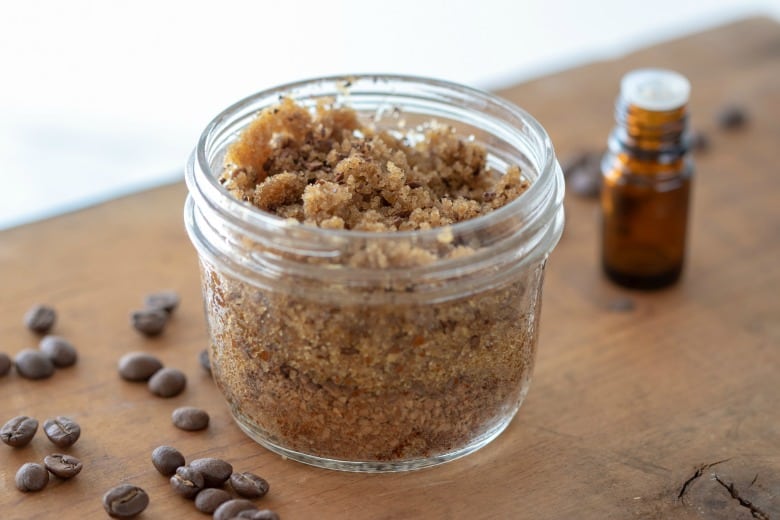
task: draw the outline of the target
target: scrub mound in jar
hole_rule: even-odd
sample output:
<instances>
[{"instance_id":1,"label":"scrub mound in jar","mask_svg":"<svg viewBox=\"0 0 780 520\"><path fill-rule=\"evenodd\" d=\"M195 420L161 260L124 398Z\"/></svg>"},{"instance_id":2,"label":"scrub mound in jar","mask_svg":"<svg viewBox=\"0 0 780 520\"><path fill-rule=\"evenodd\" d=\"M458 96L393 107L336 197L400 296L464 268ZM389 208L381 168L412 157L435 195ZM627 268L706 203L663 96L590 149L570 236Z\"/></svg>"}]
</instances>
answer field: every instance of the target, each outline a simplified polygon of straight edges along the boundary
<instances>
[{"instance_id":1,"label":"scrub mound in jar","mask_svg":"<svg viewBox=\"0 0 780 520\"><path fill-rule=\"evenodd\" d=\"M213 344L210 352L214 376L240 425L265 446L326 459L375 463L413 461L451 454L488 441L512 418L527 391L535 352L542 262L531 265L510 281L454 298L432 301L416 297L414 286L401 289L380 285L366 293L403 292L404 300L359 298L351 288L334 281L323 298L295 289L299 283L290 275L289 290L271 290L248 282L202 261L204 292ZM323 228L370 231L406 231L446 226L483 215L515 199L529 185L516 166L501 174L488 168L485 149L442 125L431 124L414 137L361 125L354 110L321 104L311 111L285 98L275 107L263 110L227 151L220 182L232 195L280 217ZM411 268L479 252L479 244L461 244L443 227L439 246L435 251L397 243L378 252L356 251L342 259L345 266L375 269ZM321 259L333 269L332 259Z\"/></svg>"},{"instance_id":2,"label":"scrub mound in jar","mask_svg":"<svg viewBox=\"0 0 780 520\"><path fill-rule=\"evenodd\" d=\"M401 137L360 124L355 112L348 108L333 108L320 103L313 114L286 97L278 106L264 110L229 149L220 182L236 197L274 214L324 228L370 231L401 231L427 229L456 223L483 215L516 198L528 185L517 167L512 167L502 176L487 168L485 148L456 135L451 127L433 124L418 138Z\"/></svg>"}]
</instances>

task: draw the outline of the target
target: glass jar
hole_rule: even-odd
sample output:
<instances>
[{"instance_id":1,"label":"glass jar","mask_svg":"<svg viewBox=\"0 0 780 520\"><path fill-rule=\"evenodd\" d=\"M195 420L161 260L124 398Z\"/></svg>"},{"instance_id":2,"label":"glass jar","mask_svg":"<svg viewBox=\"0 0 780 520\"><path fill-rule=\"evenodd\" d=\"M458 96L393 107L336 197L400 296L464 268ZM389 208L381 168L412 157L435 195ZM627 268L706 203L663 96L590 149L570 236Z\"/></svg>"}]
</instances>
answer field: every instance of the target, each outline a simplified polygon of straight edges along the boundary
<instances>
[{"instance_id":1,"label":"glass jar","mask_svg":"<svg viewBox=\"0 0 780 520\"><path fill-rule=\"evenodd\" d=\"M285 85L256 94L226 109L207 126L185 168L190 193L185 206L186 228L199 254L205 310L211 339L210 355L213 376L239 426L261 445L288 458L327 468L354 471L393 471L414 469L445 462L479 449L503 431L515 415L528 390L536 352L542 282L546 259L562 234L564 181L550 141L543 127L526 112L491 94L446 82L411 77L367 75L316 79ZM351 108L378 128L407 132L434 119L486 147L488 166L499 172L518 164L531 185L519 198L486 215L442 228L397 232L367 232L323 229L285 220L232 197L218 182L227 148L260 111L277 103L282 95L310 108L324 97Z\"/></svg>"}]
</instances>

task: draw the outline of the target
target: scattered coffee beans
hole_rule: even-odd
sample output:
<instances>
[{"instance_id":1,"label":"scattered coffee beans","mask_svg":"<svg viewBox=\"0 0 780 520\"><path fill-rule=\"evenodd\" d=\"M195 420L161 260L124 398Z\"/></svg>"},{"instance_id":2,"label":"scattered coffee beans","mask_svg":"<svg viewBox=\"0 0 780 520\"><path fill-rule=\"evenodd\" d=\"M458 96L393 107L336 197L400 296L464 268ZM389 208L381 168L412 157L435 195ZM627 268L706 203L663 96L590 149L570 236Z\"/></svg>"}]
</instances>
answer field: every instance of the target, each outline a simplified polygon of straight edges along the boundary
<instances>
[{"instance_id":1,"label":"scattered coffee beans","mask_svg":"<svg viewBox=\"0 0 780 520\"><path fill-rule=\"evenodd\" d=\"M205 487L204 478L201 473L189 466L183 466L176 469L175 474L170 479L171 486L176 493L188 499L194 499L197 494Z\"/></svg>"},{"instance_id":2,"label":"scattered coffee beans","mask_svg":"<svg viewBox=\"0 0 780 520\"><path fill-rule=\"evenodd\" d=\"M175 291L168 290L148 294L145 299L146 308L163 310L168 314L170 314L178 307L180 300L178 295Z\"/></svg>"},{"instance_id":3,"label":"scattered coffee beans","mask_svg":"<svg viewBox=\"0 0 780 520\"><path fill-rule=\"evenodd\" d=\"M256 505L247 499L232 499L220 505L215 511L213 515L213 520L229 520L234 518L244 511L252 510L256 510L258 509Z\"/></svg>"},{"instance_id":4,"label":"scattered coffee beans","mask_svg":"<svg viewBox=\"0 0 780 520\"><path fill-rule=\"evenodd\" d=\"M716 114L716 121L719 127L724 130L735 130L744 126L748 120L747 112L743 107L733 104L729 104L722 107Z\"/></svg>"},{"instance_id":5,"label":"scattered coffee beans","mask_svg":"<svg viewBox=\"0 0 780 520\"><path fill-rule=\"evenodd\" d=\"M38 420L27 416L17 416L6 422L0 429L0 439L6 444L13 447L23 447L30 443L36 433L38 426Z\"/></svg>"},{"instance_id":6,"label":"scattered coffee beans","mask_svg":"<svg viewBox=\"0 0 780 520\"><path fill-rule=\"evenodd\" d=\"M51 360L55 367L69 367L76 363L78 355L74 346L67 340L59 336L47 335L41 341L39 347L42 352Z\"/></svg>"},{"instance_id":7,"label":"scattered coffee beans","mask_svg":"<svg viewBox=\"0 0 780 520\"><path fill-rule=\"evenodd\" d=\"M185 457L176 449L169 446L158 446L152 453L152 462L154 466L162 475L171 477L175 473L177 468L185 465Z\"/></svg>"},{"instance_id":8,"label":"scattered coffee beans","mask_svg":"<svg viewBox=\"0 0 780 520\"><path fill-rule=\"evenodd\" d=\"M219 506L232 498L228 492L222 489L212 488L208 488L200 491L195 498L195 506L198 511L209 514L213 513Z\"/></svg>"},{"instance_id":9,"label":"scattered coffee beans","mask_svg":"<svg viewBox=\"0 0 780 520\"><path fill-rule=\"evenodd\" d=\"M173 368L163 368L158 371L149 379L148 386L149 390L154 394L160 397L173 397L178 395L186 388L186 377L184 373L177 369Z\"/></svg>"},{"instance_id":10,"label":"scattered coffee beans","mask_svg":"<svg viewBox=\"0 0 780 520\"><path fill-rule=\"evenodd\" d=\"M13 364L9 356L4 353L0 353L0 377L7 375L10 371Z\"/></svg>"},{"instance_id":11,"label":"scattered coffee beans","mask_svg":"<svg viewBox=\"0 0 780 520\"><path fill-rule=\"evenodd\" d=\"M69 418L64 416L59 416L54 418L48 419L44 423L43 428L45 433L52 443L61 448L66 448L71 446L79 439L81 432L81 428L76 422Z\"/></svg>"},{"instance_id":12,"label":"scattered coffee beans","mask_svg":"<svg viewBox=\"0 0 780 520\"><path fill-rule=\"evenodd\" d=\"M158 371L164 367L161 361L152 355L141 352L131 352L121 357L118 363L118 370L121 377L126 380L131 381L147 381Z\"/></svg>"},{"instance_id":13,"label":"scattered coffee beans","mask_svg":"<svg viewBox=\"0 0 780 520\"><path fill-rule=\"evenodd\" d=\"M233 473L230 477L230 485L239 496L247 498L260 498L266 495L269 490L269 485L266 480L254 474L247 472L242 473Z\"/></svg>"},{"instance_id":14,"label":"scattered coffee beans","mask_svg":"<svg viewBox=\"0 0 780 520\"><path fill-rule=\"evenodd\" d=\"M56 320L56 313L53 308L45 305L35 305L25 314L24 319L25 325L31 330L37 333L45 334L52 328Z\"/></svg>"},{"instance_id":15,"label":"scattered coffee beans","mask_svg":"<svg viewBox=\"0 0 780 520\"><path fill-rule=\"evenodd\" d=\"M262 510L247 510L240 513L235 518L241 519L252 520L280 520L279 515L273 511L268 509Z\"/></svg>"},{"instance_id":16,"label":"scattered coffee beans","mask_svg":"<svg viewBox=\"0 0 780 520\"><path fill-rule=\"evenodd\" d=\"M102 501L105 510L111 517L118 518L130 518L139 514L145 510L149 503L149 496L142 488L128 484L124 484L113 488L104 494Z\"/></svg>"},{"instance_id":17,"label":"scattered coffee beans","mask_svg":"<svg viewBox=\"0 0 780 520\"><path fill-rule=\"evenodd\" d=\"M233 471L232 465L223 460L215 458L203 458L190 461L190 466L204 476L205 487L213 488L223 486L225 482L229 479Z\"/></svg>"},{"instance_id":18,"label":"scattered coffee beans","mask_svg":"<svg viewBox=\"0 0 780 520\"><path fill-rule=\"evenodd\" d=\"M211 365L210 360L207 349L203 349L199 354L198 358L200 364L203 369L209 373L211 373Z\"/></svg>"},{"instance_id":19,"label":"scattered coffee beans","mask_svg":"<svg viewBox=\"0 0 780 520\"><path fill-rule=\"evenodd\" d=\"M197 431L207 428L209 423L209 417L208 413L201 409L187 406L175 409L172 414L172 421L175 426L183 430L190 431Z\"/></svg>"},{"instance_id":20,"label":"scattered coffee beans","mask_svg":"<svg viewBox=\"0 0 780 520\"><path fill-rule=\"evenodd\" d=\"M18 373L23 377L35 380L48 378L54 373L55 367L51 360L42 352L38 350L26 349L18 353L15 359L15 363Z\"/></svg>"},{"instance_id":21,"label":"scattered coffee beans","mask_svg":"<svg viewBox=\"0 0 780 520\"><path fill-rule=\"evenodd\" d=\"M603 152L587 151L570 156L567 160L563 161L562 167L567 186L577 195L587 198L596 198L600 195L602 181L601 164Z\"/></svg>"},{"instance_id":22,"label":"scattered coffee beans","mask_svg":"<svg viewBox=\"0 0 780 520\"><path fill-rule=\"evenodd\" d=\"M49 473L43 466L37 463L26 463L18 469L15 478L15 483L17 488L21 491L25 492L34 491L38 491L44 488L47 484L49 480Z\"/></svg>"},{"instance_id":23,"label":"scattered coffee beans","mask_svg":"<svg viewBox=\"0 0 780 520\"><path fill-rule=\"evenodd\" d=\"M167 322L169 316L167 312L161 309L142 309L144 310L134 311L131 315L131 321L132 325L136 330L145 335L150 337L158 335L162 332Z\"/></svg>"},{"instance_id":24,"label":"scattered coffee beans","mask_svg":"<svg viewBox=\"0 0 780 520\"><path fill-rule=\"evenodd\" d=\"M44 460L44 464L47 470L56 476L63 479L68 479L74 477L81 471L83 466L81 460L66 454L53 454L45 456Z\"/></svg>"}]
</instances>

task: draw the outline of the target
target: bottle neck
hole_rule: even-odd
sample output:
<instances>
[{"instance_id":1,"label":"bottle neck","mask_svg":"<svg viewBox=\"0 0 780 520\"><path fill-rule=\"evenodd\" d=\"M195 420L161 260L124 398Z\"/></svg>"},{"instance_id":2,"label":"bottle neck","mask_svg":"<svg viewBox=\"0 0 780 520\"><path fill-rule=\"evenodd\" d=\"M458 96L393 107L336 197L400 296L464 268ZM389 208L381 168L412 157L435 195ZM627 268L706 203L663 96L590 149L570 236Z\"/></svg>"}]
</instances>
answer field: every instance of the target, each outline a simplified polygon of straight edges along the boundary
<instances>
[{"instance_id":1,"label":"bottle neck","mask_svg":"<svg viewBox=\"0 0 780 520\"><path fill-rule=\"evenodd\" d=\"M657 111L645 109L629 103L621 95L615 105L615 115L616 125L609 138L610 151L618 155L626 155L631 158L641 160L666 163L677 161L690 149L690 141L688 131L688 110L686 105L670 110Z\"/></svg>"}]
</instances>

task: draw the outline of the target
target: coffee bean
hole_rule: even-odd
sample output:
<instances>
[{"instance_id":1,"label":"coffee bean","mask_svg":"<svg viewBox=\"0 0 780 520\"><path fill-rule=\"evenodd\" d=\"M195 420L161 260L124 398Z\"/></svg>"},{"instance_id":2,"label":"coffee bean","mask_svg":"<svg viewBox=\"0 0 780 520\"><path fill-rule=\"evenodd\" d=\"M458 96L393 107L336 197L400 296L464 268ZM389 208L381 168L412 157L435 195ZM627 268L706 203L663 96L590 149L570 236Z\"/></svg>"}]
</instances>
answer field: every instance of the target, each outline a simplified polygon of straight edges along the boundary
<instances>
[{"instance_id":1,"label":"coffee bean","mask_svg":"<svg viewBox=\"0 0 780 520\"><path fill-rule=\"evenodd\" d=\"M169 478L171 486L176 493L188 499L194 499L199 492L205 487L204 478L202 474L190 466L183 466L176 469L175 474Z\"/></svg>"},{"instance_id":2,"label":"coffee bean","mask_svg":"<svg viewBox=\"0 0 780 520\"><path fill-rule=\"evenodd\" d=\"M745 109L739 105L729 104L722 107L716 114L716 121L719 127L724 130L735 130L744 126L748 120L748 115Z\"/></svg>"},{"instance_id":3,"label":"coffee bean","mask_svg":"<svg viewBox=\"0 0 780 520\"><path fill-rule=\"evenodd\" d=\"M211 365L209 355L207 349L203 349L198 356L199 362L202 368L209 373L211 373Z\"/></svg>"},{"instance_id":4,"label":"coffee bean","mask_svg":"<svg viewBox=\"0 0 780 520\"><path fill-rule=\"evenodd\" d=\"M37 463L26 463L19 468L16 474L15 481L16 486L19 490L24 492L33 491L38 491L44 488L47 484L49 480L49 475L47 470L41 465Z\"/></svg>"},{"instance_id":5,"label":"coffee bean","mask_svg":"<svg viewBox=\"0 0 780 520\"><path fill-rule=\"evenodd\" d=\"M581 150L567 155L560 159L560 165L564 178L567 179L573 171L581 167L592 159L594 152L591 150L587 151Z\"/></svg>"},{"instance_id":6,"label":"coffee bean","mask_svg":"<svg viewBox=\"0 0 780 520\"><path fill-rule=\"evenodd\" d=\"M55 369L54 365L50 359L42 352L38 350L26 349L18 353L15 359L15 363L18 373L23 377L35 380L48 378L54 373Z\"/></svg>"},{"instance_id":7,"label":"coffee bean","mask_svg":"<svg viewBox=\"0 0 780 520\"><path fill-rule=\"evenodd\" d=\"M689 138L689 145L692 150L696 152L704 152L710 149L710 139L708 135L702 131L695 130L690 133Z\"/></svg>"},{"instance_id":8,"label":"coffee bean","mask_svg":"<svg viewBox=\"0 0 780 520\"><path fill-rule=\"evenodd\" d=\"M213 515L213 520L229 520L234 518L244 511L251 510L257 510L256 505L250 501L245 499L232 499L220 505L215 511Z\"/></svg>"},{"instance_id":9,"label":"coffee bean","mask_svg":"<svg viewBox=\"0 0 780 520\"><path fill-rule=\"evenodd\" d=\"M44 422L43 427L45 433L52 443L61 448L66 448L72 446L79 438L81 433L81 429L78 423L67 417L63 416L59 416L54 418L48 419Z\"/></svg>"},{"instance_id":10,"label":"coffee bean","mask_svg":"<svg viewBox=\"0 0 780 520\"><path fill-rule=\"evenodd\" d=\"M36 432L39 424L36 419L26 416L17 416L6 422L0 429L0 439L6 444L13 447L23 447L30 443Z\"/></svg>"},{"instance_id":11,"label":"coffee bean","mask_svg":"<svg viewBox=\"0 0 780 520\"><path fill-rule=\"evenodd\" d=\"M587 198L596 198L600 195L602 181L601 164L603 152L588 151L576 154L563 161L562 168L567 185L574 194Z\"/></svg>"},{"instance_id":12,"label":"coffee bean","mask_svg":"<svg viewBox=\"0 0 780 520\"><path fill-rule=\"evenodd\" d=\"M48 471L60 478L67 479L74 477L81 471L83 466L81 460L66 454L52 454L46 456L44 459L44 464Z\"/></svg>"},{"instance_id":13,"label":"coffee bean","mask_svg":"<svg viewBox=\"0 0 780 520\"><path fill-rule=\"evenodd\" d=\"M76 363L78 355L74 346L67 340L59 336L47 335L41 341L39 345L40 350L48 357L56 367L69 367Z\"/></svg>"},{"instance_id":14,"label":"coffee bean","mask_svg":"<svg viewBox=\"0 0 780 520\"><path fill-rule=\"evenodd\" d=\"M154 375L158 371L164 367L159 359L149 354L141 352L131 352L121 357L118 363L118 370L121 377L126 380L131 381L146 381Z\"/></svg>"},{"instance_id":15,"label":"coffee bean","mask_svg":"<svg viewBox=\"0 0 780 520\"><path fill-rule=\"evenodd\" d=\"M173 368L163 368L158 371L149 379L148 386L149 390L154 394L160 397L173 397L180 394L186 388L186 377L184 373L177 369Z\"/></svg>"},{"instance_id":16,"label":"coffee bean","mask_svg":"<svg viewBox=\"0 0 780 520\"><path fill-rule=\"evenodd\" d=\"M194 468L203 475L205 482L205 487L221 487L230 477L233 471L232 465L223 460L215 458L203 458L190 461L190 467Z\"/></svg>"},{"instance_id":17,"label":"coffee bean","mask_svg":"<svg viewBox=\"0 0 780 520\"><path fill-rule=\"evenodd\" d=\"M56 320L56 313L53 308L45 305L35 305L25 314L24 319L25 325L32 331L43 334L49 331L53 326Z\"/></svg>"},{"instance_id":18,"label":"coffee bean","mask_svg":"<svg viewBox=\"0 0 780 520\"><path fill-rule=\"evenodd\" d=\"M222 504L231 499L231 495L226 491L222 489L210 488L200 490L195 499L195 507L201 512L211 514Z\"/></svg>"},{"instance_id":19,"label":"coffee bean","mask_svg":"<svg viewBox=\"0 0 780 520\"><path fill-rule=\"evenodd\" d=\"M171 314L178 306L180 301L178 294L170 289L166 291L163 291L152 293L146 296L145 301L146 308L164 310L167 314Z\"/></svg>"},{"instance_id":20,"label":"coffee bean","mask_svg":"<svg viewBox=\"0 0 780 520\"><path fill-rule=\"evenodd\" d=\"M168 313L161 309L145 309L136 311L131 314L131 323L134 328L141 333L149 337L159 335L163 330L168 320Z\"/></svg>"},{"instance_id":21,"label":"coffee bean","mask_svg":"<svg viewBox=\"0 0 780 520\"><path fill-rule=\"evenodd\" d=\"M172 414L172 420L174 425L182 430L191 431L197 431L207 428L209 423L209 417L208 413L201 409L193 407L187 406L175 409Z\"/></svg>"},{"instance_id":22,"label":"coffee bean","mask_svg":"<svg viewBox=\"0 0 780 520\"><path fill-rule=\"evenodd\" d=\"M158 446L152 453L152 462L156 469L164 476L171 476L175 473L177 468L185 465L185 457L176 449L169 446Z\"/></svg>"},{"instance_id":23,"label":"coffee bean","mask_svg":"<svg viewBox=\"0 0 780 520\"><path fill-rule=\"evenodd\" d=\"M116 518L130 518L139 514L145 510L149 503L149 496L142 488L128 484L124 484L115 487L106 492L102 499L103 507L110 516Z\"/></svg>"},{"instance_id":24,"label":"coffee bean","mask_svg":"<svg viewBox=\"0 0 780 520\"><path fill-rule=\"evenodd\" d=\"M279 515L273 511L268 509L262 510L247 510L240 513L234 518L249 520L280 520Z\"/></svg>"},{"instance_id":25,"label":"coffee bean","mask_svg":"<svg viewBox=\"0 0 780 520\"><path fill-rule=\"evenodd\" d=\"M8 355L4 353L0 353L0 377L7 375L10 371L12 367L13 363Z\"/></svg>"},{"instance_id":26,"label":"coffee bean","mask_svg":"<svg viewBox=\"0 0 780 520\"><path fill-rule=\"evenodd\" d=\"M230 482L231 486L238 495L247 498L261 498L267 494L270 486L266 480L254 474L247 472L242 473L233 473L230 477Z\"/></svg>"},{"instance_id":27,"label":"coffee bean","mask_svg":"<svg viewBox=\"0 0 780 520\"><path fill-rule=\"evenodd\" d=\"M632 298L626 297L619 297L610 301L607 306L610 311L617 312L629 312L635 310L635 304Z\"/></svg>"}]
</instances>

